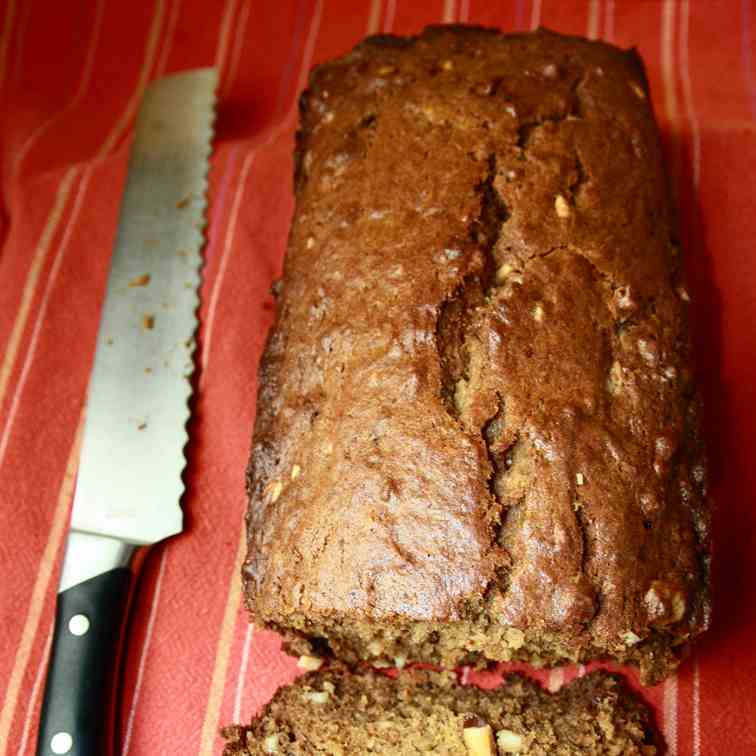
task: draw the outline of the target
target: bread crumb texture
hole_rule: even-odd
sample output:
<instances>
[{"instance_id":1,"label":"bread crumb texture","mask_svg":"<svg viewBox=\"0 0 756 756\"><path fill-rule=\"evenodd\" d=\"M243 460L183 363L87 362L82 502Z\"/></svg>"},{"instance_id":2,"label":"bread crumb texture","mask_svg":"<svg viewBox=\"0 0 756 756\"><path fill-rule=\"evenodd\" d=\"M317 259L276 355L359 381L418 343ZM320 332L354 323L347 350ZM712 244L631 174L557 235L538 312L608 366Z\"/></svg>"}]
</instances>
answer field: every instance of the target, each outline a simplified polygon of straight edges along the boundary
<instances>
[{"instance_id":1,"label":"bread crumb texture","mask_svg":"<svg viewBox=\"0 0 756 756\"><path fill-rule=\"evenodd\" d=\"M311 674L280 690L250 726L231 726L222 731L227 740L224 756L254 756L272 753L284 755L324 754L347 756L358 754L380 754L406 756L429 753L465 756L496 756L515 753L524 756L651 756L662 752L648 709L623 683L619 677L600 672L589 674L551 694L523 676L513 675L499 688L487 691L471 686L459 686L453 674L405 670L396 680L371 671L351 674L338 670ZM325 704L305 697L304 693L327 695Z\"/></svg>"}]
</instances>

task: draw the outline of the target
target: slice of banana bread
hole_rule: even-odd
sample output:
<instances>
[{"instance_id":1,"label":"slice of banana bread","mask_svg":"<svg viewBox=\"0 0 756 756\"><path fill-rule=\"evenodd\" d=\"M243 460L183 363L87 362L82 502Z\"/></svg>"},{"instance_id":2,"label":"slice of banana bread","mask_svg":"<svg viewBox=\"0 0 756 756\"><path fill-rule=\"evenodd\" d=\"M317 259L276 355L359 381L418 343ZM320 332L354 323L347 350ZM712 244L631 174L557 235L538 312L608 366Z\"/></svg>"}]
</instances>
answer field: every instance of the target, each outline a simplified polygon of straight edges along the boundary
<instances>
[{"instance_id":1,"label":"slice of banana bread","mask_svg":"<svg viewBox=\"0 0 756 756\"><path fill-rule=\"evenodd\" d=\"M638 663L645 683L659 680L675 668L687 641L708 626L709 514L697 395L691 376L685 284L659 141L641 61L634 52L544 31L513 36L467 27L430 28L417 38L373 37L341 59L317 67L302 98L296 174L296 207L278 300L277 320L262 361L256 426L249 472L248 555L243 571L247 603L256 622L284 632L292 649L305 654L310 642L350 662L404 658L442 665L518 659L541 665L603 657Z\"/></svg>"},{"instance_id":2,"label":"slice of banana bread","mask_svg":"<svg viewBox=\"0 0 756 756\"><path fill-rule=\"evenodd\" d=\"M280 690L250 726L233 726L222 731L227 740L224 756L255 756L259 754L351 756L355 754L417 755L423 753L482 756L514 753L531 756L651 755L662 752L648 708L626 687L620 677L599 671L578 679L552 695L524 676L512 675L498 688L486 691L473 686L459 686L453 674L407 670L395 680L376 672L366 671L350 674L338 670L313 673Z\"/></svg>"}]
</instances>

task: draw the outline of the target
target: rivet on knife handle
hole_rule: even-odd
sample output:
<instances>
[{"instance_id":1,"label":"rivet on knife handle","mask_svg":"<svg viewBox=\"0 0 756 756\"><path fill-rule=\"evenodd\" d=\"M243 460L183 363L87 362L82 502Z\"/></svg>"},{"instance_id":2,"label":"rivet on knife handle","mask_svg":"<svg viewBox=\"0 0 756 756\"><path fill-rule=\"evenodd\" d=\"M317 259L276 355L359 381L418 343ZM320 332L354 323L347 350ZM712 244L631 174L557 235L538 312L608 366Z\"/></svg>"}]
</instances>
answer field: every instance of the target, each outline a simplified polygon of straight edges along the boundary
<instances>
[{"instance_id":1,"label":"rivet on knife handle","mask_svg":"<svg viewBox=\"0 0 756 756\"><path fill-rule=\"evenodd\" d=\"M152 83L146 90L137 122L88 393L87 414L69 535L61 574L52 649L39 730L37 756L102 756L113 753L115 690L122 637L134 577L131 565L135 550L182 531L180 502L190 395L207 184L218 72L210 68L178 73Z\"/></svg>"}]
</instances>

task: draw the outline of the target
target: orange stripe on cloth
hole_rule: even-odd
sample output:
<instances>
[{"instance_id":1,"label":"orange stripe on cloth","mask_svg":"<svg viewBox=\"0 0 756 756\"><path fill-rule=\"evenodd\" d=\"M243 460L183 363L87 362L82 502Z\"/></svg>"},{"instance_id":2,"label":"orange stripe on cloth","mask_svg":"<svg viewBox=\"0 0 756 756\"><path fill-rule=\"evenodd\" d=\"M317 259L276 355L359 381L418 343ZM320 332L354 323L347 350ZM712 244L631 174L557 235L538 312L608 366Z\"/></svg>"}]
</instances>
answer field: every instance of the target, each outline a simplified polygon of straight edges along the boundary
<instances>
[{"instance_id":1,"label":"orange stripe on cloth","mask_svg":"<svg viewBox=\"0 0 756 756\"><path fill-rule=\"evenodd\" d=\"M246 549L246 534L242 528L239 539L223 617L220 635L218 640L207 705L200 740L198 756L210 756L214 753L220 714L233 636L240 609L242 593L239 583L241 569Z\"/></svg>"},{"instance_id":2,"label":"orange stripe on cloth","mask_svg":"<svg viewBox=\"0 0 756 756\"><path fill-rule=\"evenodd\" d=\"M455 7L455 0L444 0L444 6L442 20L443 23L452 23L455 19L456 8Z\"/></svg>"},{"instance_id":3,"label":"orange stripe on cloth","mask_svg":"<svg viewBox=\"0 0 756 756\"><path fill-rule=\"evenodd\" d=\"M366 29L366 35L372 35L377 33L380 27L381 4L381 0L371 0L370 12L368 18L368 23Z\"/></svg>"},{"instance_id":4,"label":"orange stripe on cloth","mask_svg":"<svg viewBox=\"0 0 756 756\"><path fill-rule=\"evenodd\" d=\"M678 729L678 682L677 673L675 673L664 682L663 695L663 730L664 736L668 749L668 756L676 756L678 752L678 743L677 739Z\"/></svg>"},{"instance_id":5,"label":"orange stripe on cloth","mask_svg":"<svg viewBox=\"0 0 756 756\"><path fill-rule=\"evenodd\" d=\"M82 409L69 456L54 513L49 536L40 562L13 667L0 711L0 756L6 756L10 730L13 720L23 679L57 562L57 556L65 535L68 518L69 506L75 486L75 477L78 463L84 424L85 411Z\"/></svg>"},{"instance_id":6,"label":"orange stripe on cloth","mask_svg":"<svg viewBox=\"0 0 756 756\"><path fill-rule=\"evenodd\" d=\"M541 0L533 0L531 15L530 28L532 30L536 30L540 26L541 22Z\"/></svg>"},{"instance_id":7,"label":"orange stripe on cloth","mask_svg":"<svg viewBox=\"0 0 756 756\"><path fill-rule=\"evenodd\" d=\"M63 218L74 180L78 172L77 167L71 167L64 173L57 190L53 205L40 235L22 291L20 302L0 367L0 407L3 402L13 370L24 330L28 319L38 283L52 242Z\"/></svg>"},{"instance_id":8,"label":"orange stripe on cloth","mask_svg":"<svg viewBox=\"0 0 756 756\"><path fill-rule=\"evenodd\" d=\"M590 0L589 5L588 19L586 32L586 36L590 39L597 39L599 36L600 12L600 0Z\"/></svg>"}]
</instances>

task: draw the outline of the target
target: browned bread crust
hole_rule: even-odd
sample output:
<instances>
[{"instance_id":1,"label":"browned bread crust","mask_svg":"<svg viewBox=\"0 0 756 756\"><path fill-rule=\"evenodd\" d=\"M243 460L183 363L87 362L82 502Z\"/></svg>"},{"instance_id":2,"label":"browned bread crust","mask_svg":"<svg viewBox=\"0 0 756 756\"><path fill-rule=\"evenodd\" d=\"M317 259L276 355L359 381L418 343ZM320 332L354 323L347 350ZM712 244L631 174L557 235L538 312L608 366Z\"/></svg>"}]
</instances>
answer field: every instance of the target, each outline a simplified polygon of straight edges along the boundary
<instances>
[{"instance_id":1,"label":"browned bread crust","mask_svg":"<svg viewBox=\"0 0 756 756\"><path fill-rule=\"evenodd\" d=\"M406 670L397 680L366 671L353 674L331 671L311 674L282 689L249 726L227 727L223 733L227 740L224 756L254 756L273 752L281 756L379 754L406 756L428 753L464 756L471 754L519 754L523 756L651 756L662 752L648 708L626 687L618 676L597 672L574 681L552 695L524 676L512 674L501 687L487 691L471 686L458 686L452 674ZM474 750L473 743L488 744L490 749Z\"/></svg>"},{"instance_id":2,"label":"browned bread crust","mask_svg":"<svg viewBox=\"0 0 756 756\"><path fill-rule=\"evenodd\" d=\"M687 641L707 627L709 614L709 513L697 394L691 376L683 271L662 157L642 66L636 52L545 31L512 36L470 27L432 27L416 38L371 37L345 57L315 68L302 101L296 165L296 205L274 327L261 365L257 417L249 472L248 555L244 568L245 599L255 621L285 633L294 649L305 650L307 637L349 662L406 658L445 665L520 658L538 664L607 656L639 664L645 682L657 681L673 670Z\"/></svg>"}]
</instances>

